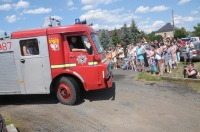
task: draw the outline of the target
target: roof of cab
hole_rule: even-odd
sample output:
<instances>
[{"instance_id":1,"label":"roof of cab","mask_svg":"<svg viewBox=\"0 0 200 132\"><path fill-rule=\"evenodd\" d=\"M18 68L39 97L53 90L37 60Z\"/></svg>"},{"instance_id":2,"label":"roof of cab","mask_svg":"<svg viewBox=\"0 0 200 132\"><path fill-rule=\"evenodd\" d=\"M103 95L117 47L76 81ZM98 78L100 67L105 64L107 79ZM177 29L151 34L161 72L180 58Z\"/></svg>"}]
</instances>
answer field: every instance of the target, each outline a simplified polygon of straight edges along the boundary
<instances>
[{"instance_id":1,"label":"roof of cab","mask_svg":"<svg viewBox=\"0 0 200 132\"><path fill-rule=\"evenodd\" d=\"M76 25L64 26L59 26L43 28L34 29L18 31L12 33L11 36L12 39L26 38L30 37L45 36L51 34L61 33L80 32L95 32L94 29L93 29L89 26L84 25L80 24L74 24Z\"/></svg>"}]
</instances>

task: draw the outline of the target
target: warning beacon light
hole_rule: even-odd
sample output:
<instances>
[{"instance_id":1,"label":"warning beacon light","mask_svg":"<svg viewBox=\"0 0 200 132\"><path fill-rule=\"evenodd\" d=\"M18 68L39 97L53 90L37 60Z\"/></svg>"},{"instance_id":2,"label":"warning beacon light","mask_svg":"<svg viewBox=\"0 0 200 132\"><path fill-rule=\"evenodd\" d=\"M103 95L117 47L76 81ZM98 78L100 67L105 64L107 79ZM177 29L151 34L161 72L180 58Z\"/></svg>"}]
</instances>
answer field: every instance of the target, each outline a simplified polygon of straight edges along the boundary
<instances>
[{"instance_id":1,"label":"warning beacon light","mask_svg":"<svg viewBox=\"0 0 200 132\"><path fill-rule=\"evenodd\" d=\"M87 23L86 18L84 21L80 21L80 19L78 18L76 19L75 20L75 24L85 24L86 26Z\"/></svg>"},{"instance_id":2,"label":"warning beacon light","mask_svg":"<svg viewBox=\"0 0 200 132\"><path fill-rule=\"evenodd\" d=\"M80 19L78 18L76 19L75 20L75 24L80 24Z\"/></svg>"}]
</instances>

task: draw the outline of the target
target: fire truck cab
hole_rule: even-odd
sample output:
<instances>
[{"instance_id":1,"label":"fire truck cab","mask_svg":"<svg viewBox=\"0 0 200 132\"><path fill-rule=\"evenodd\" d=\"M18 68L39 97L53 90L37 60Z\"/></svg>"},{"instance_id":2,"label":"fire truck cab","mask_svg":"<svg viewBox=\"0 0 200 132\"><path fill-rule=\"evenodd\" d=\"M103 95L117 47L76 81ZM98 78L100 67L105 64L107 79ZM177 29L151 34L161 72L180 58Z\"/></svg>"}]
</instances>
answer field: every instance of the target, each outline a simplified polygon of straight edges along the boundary
<instances>
[{"instance_id":1,"label":"fire truck cab","mask_svg":"<svg viewBox=\"0 0 200 132\"><path fill-rule=\"evenodd\" d=\"M106 58L106 55L102 47L95 31L89 26L81 24L76 24L69 26L59 26L28 30L13 32L10 38L2 38L0 41L0 95L27 94L48 94L54 91L56 94L59 101L64 104L73 105L79 98L82 90L88 91L112 87L112 75L110 63L110 60ZM72 40L76 38L76 41Z\"/></svg>"}]
</instances>

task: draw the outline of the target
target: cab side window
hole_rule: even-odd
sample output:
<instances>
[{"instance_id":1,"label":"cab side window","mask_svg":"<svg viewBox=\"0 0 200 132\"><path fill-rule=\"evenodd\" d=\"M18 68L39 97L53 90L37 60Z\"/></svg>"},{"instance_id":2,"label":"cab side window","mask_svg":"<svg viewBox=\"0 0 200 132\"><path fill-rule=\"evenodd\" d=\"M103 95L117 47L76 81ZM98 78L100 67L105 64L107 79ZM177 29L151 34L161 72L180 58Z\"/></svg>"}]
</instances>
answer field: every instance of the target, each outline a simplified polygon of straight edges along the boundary
<instances>
[{"instance_id":1,"label":"cab side window","mask_svg":"<svg viewBox=\"0 0 200 132\"><path fill-rule=\"evenodd\" d=\"M82 40L86 49L87 49L88 54L92 55L93 53L93 49L89 40L87 36L82 36Z\"/></svg>"},{"instance_id":2,"label":"cab side window","mask_svg":"<svg viewBox=\"0 0 200 132\"><path fill-rule=\"evenodd\" d=\"M26 56L39 55L39 51L38 40L36 39L29 39L25 40L20 40L19 44L20 42L20 46L21 54L23 56Z\"/></svg>"},{"instance_id":3,"label":"cab side window","mask_svg":"<svg viewBox=\"0 0 200 132\"><path fill-rule=\"evenodd\" d=\"M86 38L88 37L84 35L82 36L73 36L67 37L67 39L70 49L71 52L86 52L91 55L92 54L93 54L92 46L91 45L88 38Z\"/></svg>"}]
</instances>

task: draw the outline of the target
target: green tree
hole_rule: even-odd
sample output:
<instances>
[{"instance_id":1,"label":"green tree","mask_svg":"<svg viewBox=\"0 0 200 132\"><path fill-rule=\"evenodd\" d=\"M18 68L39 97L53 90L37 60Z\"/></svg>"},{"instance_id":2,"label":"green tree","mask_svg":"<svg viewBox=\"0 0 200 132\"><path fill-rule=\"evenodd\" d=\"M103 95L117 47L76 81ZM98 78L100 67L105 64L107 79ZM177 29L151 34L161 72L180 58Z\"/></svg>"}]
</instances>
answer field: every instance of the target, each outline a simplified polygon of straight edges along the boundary
<instances>
[{"instance_id":1,"label":"green tree","mask_svg":"<svg viewBox=\"0 0 200 132\"><path fill-rule=\"evenodd\" d=\"M147 41L153 41L157 40L158 41L163 40L163 37L160 35L155 35L155 32L152 32L147 35L148 37L147 36Z\"/></svg>"},{"instance_id":2,"label":"green tree","mask_svg":"<svg viewBox=\"0 0 200 132\"><path fill-rule=\"evenodd\" d=\"M112 40L108 34L109 33L105 30L102 30L100 37L100 40L102 45L105 50L106 50L110 47L113 47Z\"/></svg>"},{"instance_id":3,"label":"green tree","mask_svg":"<svg viewBox=\"0 0 200 132\"><path fill-rule=\"evenodd\" d=\"M129 29L128 29L126 24L124 24L123 29L123 34L121 36L121 40L123 47L125 47L131 43L131 35Z\"/></svg>"},{"instance_id":4,"label":"green tree","mask_svg":"<svg viewBox=\"0 0 200 132\"><path fill-rule=\"evenodd\" d=\"M141 41L142 33L141 35L134 20L132 19L131 25L130 28L131 37L130 35L132 43L136 44L137 43Z\"/></svg>"},{"instance_id":5,"label":"green tree","mask_svg":"<svg viewBox=\"0 0 200 132\"><path fill-rule=\"evenodd\" d=\"M112 41L115 46L116 46L116 44L121 42L119 34L118 35L117 31L115 27L113 34L112 35Z\"/></svg>"},{"instance_id":6,"label":"green tree","mask_svg":"<svg viewBox=\"0 0 200 132\"><path fill-rule=\"evenodd\" d=\"M194 34L196 37L200 37L200 23L198 23L197 26L192 27L194 28Z\"/></svg>"},{"instance_id":7,"label":"green tree","mask_svg":"<svg viewBox=\"0 0 200 132\"><path fill-rule=\"evenodd\" d=\"M160 41L164 39L163 38L161 35L156 35L154 38L154 40Z\"/></svg>"},{"instance_id":8,"label":"green tree","mask_svg":"<svg viewBox=\"0 0 200 132\"><path fill-rule=\"evenodd\" d=\"M147 35L148 37L147 36L147 41L154 41L155 39L155 32L152 32Z\"/></svg>"},{"instance_id":9,"label":"green tree","mask_svg":"<svg viewBox=\"0 0 200 132\"><path fill-rule=\"evenodd\" d=\"M182 27L181 29L175 31L174 36L174 38L177 38L175 39L179 38L183 38L187 36L187 30L186 32L185 28Z\"/></svg>"}]
</instances>

